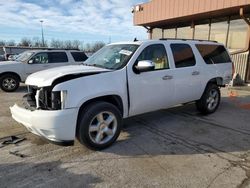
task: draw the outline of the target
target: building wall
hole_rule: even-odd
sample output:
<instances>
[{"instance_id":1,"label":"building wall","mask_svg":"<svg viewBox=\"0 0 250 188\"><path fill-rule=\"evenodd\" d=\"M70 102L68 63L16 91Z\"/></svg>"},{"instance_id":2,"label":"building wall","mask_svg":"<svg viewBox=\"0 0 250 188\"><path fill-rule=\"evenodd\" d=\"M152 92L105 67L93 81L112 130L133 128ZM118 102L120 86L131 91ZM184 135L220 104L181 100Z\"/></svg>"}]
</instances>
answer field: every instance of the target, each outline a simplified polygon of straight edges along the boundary
<instances>
[{"instance_id":1,"label":"building wall","mask_svg":"<svg viewBox=\"0 0 250 188\"><path fill-rule=\"evenodd\" d=\"M169 20L182 17L191 16L198 14L205 14L203 13L212 14L216 14L216 12L221 10L233 12L234 11L239 11L236 9L234 10L234 7L245 7L243 6L249 7L250 3L250 0L152 0L152 1L140 5L141 8L137 11L134 12L134 25L150 25L150 23L158 22L160 21Z\"/></svg>"}]
</instances>

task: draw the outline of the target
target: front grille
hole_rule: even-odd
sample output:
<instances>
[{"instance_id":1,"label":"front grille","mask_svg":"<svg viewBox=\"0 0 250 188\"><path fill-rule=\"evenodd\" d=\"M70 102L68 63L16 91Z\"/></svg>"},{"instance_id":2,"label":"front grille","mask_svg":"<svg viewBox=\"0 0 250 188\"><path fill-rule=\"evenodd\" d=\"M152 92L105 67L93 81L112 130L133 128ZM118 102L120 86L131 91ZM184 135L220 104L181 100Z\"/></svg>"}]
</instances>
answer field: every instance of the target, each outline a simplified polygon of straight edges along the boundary
<instances>
[{"instance_id":1,"label":"front grille","mask_svg":"<svg viewBox=\"0 0 250 188\"><path fill-rule=\"evenodd\" d=\"M52 93L51 88L47 87L48 88L40 88L29 86L29 93L23 96L23 99L21 105L23 107L26 109L32 110L32 111L36 109L49 110L57 110L61 108L61 103L60 92L53 92ZM37 106L36 96L38 92L39 90L39 98L38 102L39 104Z\"/></svg>"}]
</instances>

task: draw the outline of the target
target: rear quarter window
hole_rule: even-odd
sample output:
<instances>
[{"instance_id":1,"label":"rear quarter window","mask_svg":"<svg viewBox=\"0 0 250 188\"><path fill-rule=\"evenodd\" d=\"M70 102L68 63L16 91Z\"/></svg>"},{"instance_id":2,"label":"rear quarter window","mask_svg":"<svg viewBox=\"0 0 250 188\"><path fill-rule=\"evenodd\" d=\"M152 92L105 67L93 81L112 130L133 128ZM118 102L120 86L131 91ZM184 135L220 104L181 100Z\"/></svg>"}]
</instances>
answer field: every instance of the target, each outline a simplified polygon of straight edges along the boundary
<instances>
[{"instance_id":1,"label":"rear quarter window","mask_svg":"<svg viewBox=\"0 0 250 188\"><path fill-rule=\"evenodd\" d=\"M220 45L214 45L200 44L196 44L196 46L198 50L203 58L206 64L214 64L227 63L231 63L231 60L229 55L224 46Z\"/></svg>"},{"instance_id":2,"label":"rear quarter window","mask_svg":"<svg viewBox=\"0 0 250 188\"><path fill-rule=\"evenodd\" d=\"M71 52L71 54L76 62L81 62L82 60L82 62L88 59L88 58L84 52Z\"/></svg>"}]
</instances>

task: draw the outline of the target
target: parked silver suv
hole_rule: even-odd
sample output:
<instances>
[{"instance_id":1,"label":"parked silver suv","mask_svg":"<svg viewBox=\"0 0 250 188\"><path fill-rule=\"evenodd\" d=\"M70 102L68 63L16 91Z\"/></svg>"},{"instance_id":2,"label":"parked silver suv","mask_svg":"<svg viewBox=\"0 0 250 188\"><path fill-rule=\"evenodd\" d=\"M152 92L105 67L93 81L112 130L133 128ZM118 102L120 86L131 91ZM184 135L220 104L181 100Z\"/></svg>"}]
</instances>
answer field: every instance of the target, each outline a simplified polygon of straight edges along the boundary
<instances>
[{"instance_id":1,"label":"parked silver suv","mask_svg":"<svg viewBox=\"0 0 250 188\"><path fill-rule=\"evenodd\" d=\"M75 65L83 63L87 58L86 54L84 52L77 50L62 50L48 49L46 50L32 50L24 52L14 61L10 61L0 62L0 88L4 91L8 92L12 92L16 90L19 86L19 82L25 82L26 78L31 74L35 72L51 68L62 66L71 65Z\"/></svg>"}]
</instances>

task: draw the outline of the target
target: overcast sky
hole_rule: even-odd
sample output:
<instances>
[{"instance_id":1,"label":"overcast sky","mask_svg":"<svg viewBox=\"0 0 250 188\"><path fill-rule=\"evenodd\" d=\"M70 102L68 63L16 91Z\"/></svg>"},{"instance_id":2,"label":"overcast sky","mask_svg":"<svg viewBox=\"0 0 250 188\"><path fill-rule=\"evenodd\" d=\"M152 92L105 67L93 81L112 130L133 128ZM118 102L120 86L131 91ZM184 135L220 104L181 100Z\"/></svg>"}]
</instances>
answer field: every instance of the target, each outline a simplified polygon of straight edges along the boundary
<instances>
[{"instance_id":1,"label":"overcast sky","mask_svg":"<svg viewBox=\"0 0 250 188\"><path fill-rule=\"evenodd\" d=\"M143 39L147 38L145 28L133 26L133 16L131 12L132 6L142 2L147 2L147 0L0 0L0 40L5 40L7 41L12 39L18 42L21 38L26 37L30 38L37 37L41 37L41 31L40 20L44 20L43 27L44 25L44 30L45 40L57 39L64 40L78 40L86 42L102 41L107 42L109 41L109 37L111 37L112 42L117 41L132 40L135 36L139 39Z\"/></svg>"}]
</instances>

